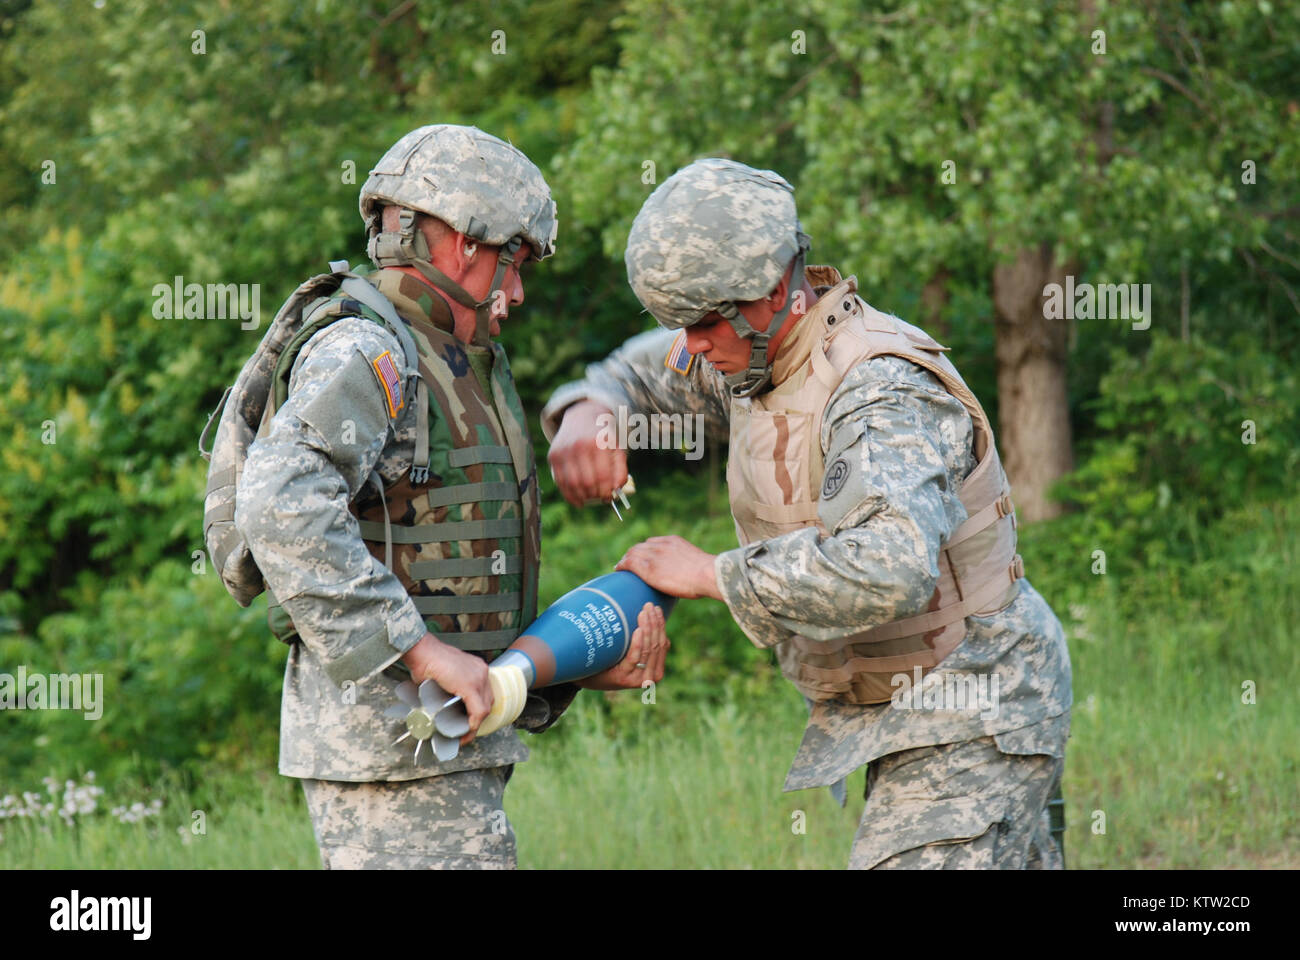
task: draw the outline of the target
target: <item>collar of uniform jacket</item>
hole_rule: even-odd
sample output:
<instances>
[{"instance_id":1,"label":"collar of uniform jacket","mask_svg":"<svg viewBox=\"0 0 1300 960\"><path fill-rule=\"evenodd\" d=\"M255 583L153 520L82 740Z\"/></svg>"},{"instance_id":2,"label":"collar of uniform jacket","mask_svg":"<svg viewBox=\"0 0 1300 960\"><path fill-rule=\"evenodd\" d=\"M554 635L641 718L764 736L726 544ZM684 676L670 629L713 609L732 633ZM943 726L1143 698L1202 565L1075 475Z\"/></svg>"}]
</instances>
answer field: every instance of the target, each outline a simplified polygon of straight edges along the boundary
<instances>
[{"instance_id":1,"label":"collar of uniform jacket","mask_svg":"<svg viewBox=\"0 0 1300 960\"><path fill-rule=\"evenodd\" d=\"M772 386L778 386L809 362L814 344L821 338L836 329L835 325L859 308L856 293L856 277L843 278L835 267L815 265L806 268L805 277L820 296L805 315L798 319L791 333L781 345L773 361Z\"/></svg>"},{"instance_id":2,"label":"collar of uniform jacket","mask_svg":"<svg viewBox=\"0 0 1300 960\"><path fill-rule=\"evenodd\" d=\"M371 273L367 277L391 302L401 317L413 325L422 323L429 324L442 331L454 335L454 320L446 301L430 286L417 277L395 268L384 268Z\"/></svg>"}]
</instances>

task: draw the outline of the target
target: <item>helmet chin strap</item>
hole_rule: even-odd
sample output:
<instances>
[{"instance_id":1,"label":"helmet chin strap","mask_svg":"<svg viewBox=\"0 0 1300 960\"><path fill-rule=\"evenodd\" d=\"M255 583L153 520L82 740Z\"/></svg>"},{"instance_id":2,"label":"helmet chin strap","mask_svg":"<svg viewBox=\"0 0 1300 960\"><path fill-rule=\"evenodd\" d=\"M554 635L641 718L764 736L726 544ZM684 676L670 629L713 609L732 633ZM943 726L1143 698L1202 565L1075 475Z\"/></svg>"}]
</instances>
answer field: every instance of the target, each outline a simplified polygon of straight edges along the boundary
<instances>
[{"instance_id":1,"label":"helmet chin strap","mask_svg":"<svg viewBox=\"0 0 1300 960\"><path fill-rule=\"evenodd\" d=\"M515 256L522 242L520 236L516 236L500 247L496 267L490 289L486 298L475 305L476 317L476 327L473 344L479 346L490 346L490 326L492 304L501 290L505 274L514 261Z\"/></svg>"},{"instance_id":2,"label":"helmet chin strap","mask_svg":"<svg viewBox=\"0 0 1300 960\"><path fill-rule=\"evenodd\" d=\"M380 232L372 236L368 243L368 255L377 267L412 266L431 284L460 305L475 311L476 325L471 345L486 347L490 345L491 308L509 267L522 242L517 235L501 247L491 287L485 300L476 301L471 294L430 262L431 254L425 236L415 228L415 211L402 207L399 216L400 231L396 232ZM465 234L481 241L486 226L472 218Z\"/></svg>"},{"instance_id":3,"label":"helmet chin strap","mask_svg":"<svg viewBox=\"0 0 1300 960\"><path fill-rule=\"evenodd\" d=\"M752 396L770 385L772 374L772 365L768 355L771 337L778 333L793 307L795 282L804 276L805 249L802 244L791 274L791 282L784 305L771 319L766 331L756 331L741 313L734 302L728 301L716 308L722 316L727 319L738 337L752 340L747 369L723 377L732 397L742 398Z\"/></svg>"}]
</instances>

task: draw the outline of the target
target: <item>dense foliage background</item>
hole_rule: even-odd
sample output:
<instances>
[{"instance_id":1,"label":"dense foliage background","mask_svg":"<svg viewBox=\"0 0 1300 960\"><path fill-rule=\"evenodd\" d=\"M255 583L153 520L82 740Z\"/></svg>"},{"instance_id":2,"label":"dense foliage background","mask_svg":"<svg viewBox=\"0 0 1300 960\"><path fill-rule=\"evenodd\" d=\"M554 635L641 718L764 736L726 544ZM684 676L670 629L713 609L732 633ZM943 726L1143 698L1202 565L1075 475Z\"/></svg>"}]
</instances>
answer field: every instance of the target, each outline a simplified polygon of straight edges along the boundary
<instances>
[{"instance_id":1,"label":"dense foliage background","mask_svg":"<svg viewBox=\"0 0 1300 960\"><path fill-rule=\"evenodd\" d=\"M1268 2L872 3L812 0L793 9L777 0L499 0L479 2L37 2L0 0L0 672L102 672L107 704L98 723L51 711L1 716L0 787L97 768L104 776L274 765L284 649L265 632L263 602L239 610L199 553L206 464L195 449L205 418L263 333L231 321L155 319L155 283L259 283L263 325L298 282L336 257L365 258L356 195L370 165L406 130L431 122L471 122L520 146L548 175L561 211L558 254L530 274L526 304L502 334L526 403L536 413L552 389L650 322L628 290L620 256L630 222L655 183L698 156L725 155L778 170L794 183L816 262L836 263L872 303L933 329L994 415L999 408L995 273L1022 250L1041 250L1083 281L1151 284L1151 329L1110 318L1069 323L1063 370L1074 470L1053 490L1063 516L1025 529L1030 576L1062 615L1105 597L1122 632L1125 612L1188 611L1220 588L1249 605L1250 585L1292 569L1253 550L1287 540L1275 516L1293 519L1300 434L1300 92L1300 6ZM571 510L544 486L544 602L595 573L637 538L678 531L715 550L732 546L718 452L697 464L639 454L632 463L640 488L628 523ZM786 694L777 675L715 605L685 604L674 618L667 688L702 708ZM1295 691L1295 591L1276 591L1274 635L1249 648L1223 639L1240 618L1168 641L1199 665L1185 680L1209 696L1234 696L1242 678L1272 674ZM1227 534L1257 527L1268 537L1221 553ZM584 695L603 711L626 709L615 699Z\"/></svg>"}]
</instances>

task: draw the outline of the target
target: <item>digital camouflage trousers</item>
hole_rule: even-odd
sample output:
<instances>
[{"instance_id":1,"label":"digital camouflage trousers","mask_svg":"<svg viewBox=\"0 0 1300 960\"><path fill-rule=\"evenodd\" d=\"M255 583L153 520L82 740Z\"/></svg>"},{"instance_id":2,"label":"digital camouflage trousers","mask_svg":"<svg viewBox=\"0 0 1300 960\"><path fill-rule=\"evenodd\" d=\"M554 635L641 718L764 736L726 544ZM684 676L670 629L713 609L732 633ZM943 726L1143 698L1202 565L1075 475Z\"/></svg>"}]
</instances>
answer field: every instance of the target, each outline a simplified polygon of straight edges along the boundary
<instances>
[{"instance_id":1,"label":"digital camouflage trousers","mask_svg":"<svg viewBox=\"0 0 1300 960\"><path fill-rule=\"evenodd\" d=\"M350 782L303 779L303 786L324 869L514 869L517 865L515 835L503 808L503 793L513 767L507 766L462 771L438 776L402 781Z\"/></svg>"},{"instance_id":2,"label":"digital camouflage trousers","mask_svg":"<svg viewBox=\"0 0 1300 960\"><path fill-rule=\"evenodd\" d=\"M1064 858L1051 835L1047 804L1062 774L1064 760L1045 754L1018 755L1000 752L992 736L979 739L907 750L878 758L868 766L865 807L850 854L849 869L1062 869Z\"/></svg>"}]
</instances>

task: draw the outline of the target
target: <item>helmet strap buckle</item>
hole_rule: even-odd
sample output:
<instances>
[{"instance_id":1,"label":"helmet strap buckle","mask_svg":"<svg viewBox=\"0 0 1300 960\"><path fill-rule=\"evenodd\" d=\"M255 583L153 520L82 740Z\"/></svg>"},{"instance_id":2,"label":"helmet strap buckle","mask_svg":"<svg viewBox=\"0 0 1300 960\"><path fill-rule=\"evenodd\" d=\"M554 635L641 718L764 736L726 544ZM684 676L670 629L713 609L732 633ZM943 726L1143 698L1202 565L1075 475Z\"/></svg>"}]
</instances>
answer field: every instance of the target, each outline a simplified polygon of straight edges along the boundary
<instances>
[{"instance_id":1,"label":"helmet strap buckle","mask_svg":"<svg viewBox=\"0 0 1300 960\"><path fill-rule=\"evenodd\" d=\"M408 208L401 208L399 214L399 231L381 231L371 236L367 246L367 252L372 261L379 267L414 265L430 259L431 255L424 233L416 228L416 212Z\"/></svg>"}]
</instances>

